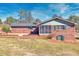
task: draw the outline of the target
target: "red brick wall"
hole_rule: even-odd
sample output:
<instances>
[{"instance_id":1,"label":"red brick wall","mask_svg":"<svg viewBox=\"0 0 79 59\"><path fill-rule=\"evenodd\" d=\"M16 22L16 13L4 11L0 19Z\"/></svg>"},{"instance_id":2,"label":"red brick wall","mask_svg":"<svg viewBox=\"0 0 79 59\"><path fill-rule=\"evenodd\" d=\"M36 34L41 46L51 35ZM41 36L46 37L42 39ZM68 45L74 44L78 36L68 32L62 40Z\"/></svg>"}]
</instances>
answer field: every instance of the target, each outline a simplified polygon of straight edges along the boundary
<instances>
[{"instance_id":1,"label":"red brick wall","mask_svg":"<svg viewBox=\"0 0 79 59\"><path fill-rule=\"evenodd\" d=\"M31 29L27 28L11 28L11 33L31 33Z\"/></svg>"},{"instance_id":2,"label":"red brick wall","mask_svg":"<svg viewBox=\"0 0 79 59\"><path fill-rule=\"evenodd\" d=\"M70 42L75 41L75 32L76 34L75 29L76 28L72 27L64 30L58 30L52 31L52 34L51 34L54 39L56 39L56 36L61 35L65 36L64 37L64 41L66 42Z\"/></svg>"}]
</instances>

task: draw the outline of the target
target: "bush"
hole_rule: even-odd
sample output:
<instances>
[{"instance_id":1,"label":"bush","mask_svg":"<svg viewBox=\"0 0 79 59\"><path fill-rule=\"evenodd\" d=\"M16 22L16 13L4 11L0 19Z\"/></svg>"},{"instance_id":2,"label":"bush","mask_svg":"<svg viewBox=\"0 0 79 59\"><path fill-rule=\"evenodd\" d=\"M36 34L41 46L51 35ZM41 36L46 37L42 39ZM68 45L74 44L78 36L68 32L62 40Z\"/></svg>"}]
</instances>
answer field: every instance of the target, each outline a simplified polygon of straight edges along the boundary
<instances>
[{"instance_id":1,"label":"bush","mask_svg":"<svg viewBox=\"0 0 79 59\"><path fill-rule=\"evenodd\" d=\"M47 38L48 39L52 39L52 35L48 35Z\"/></svg>"},{"instance_id":2,"label":"bush","mask_svg":"<svg viewBox=\"0 0 79 59\"><path fill-rule=\"evenodd\" d=\"M10 27L5 25L5 26L2 27L2 31L6 32L6 33L10 31Z\"/></svg>"}]
</instances>

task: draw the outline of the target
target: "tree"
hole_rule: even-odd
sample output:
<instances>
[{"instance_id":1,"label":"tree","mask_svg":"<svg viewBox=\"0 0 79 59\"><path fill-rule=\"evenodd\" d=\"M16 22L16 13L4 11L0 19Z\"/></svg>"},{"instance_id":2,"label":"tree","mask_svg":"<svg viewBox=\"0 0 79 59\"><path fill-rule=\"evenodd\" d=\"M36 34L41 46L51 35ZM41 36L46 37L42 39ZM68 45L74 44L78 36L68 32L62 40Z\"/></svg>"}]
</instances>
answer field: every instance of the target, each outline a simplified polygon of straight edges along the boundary
<instances>
[{"instance_id":1,"label":"tree","mask_svg":"<svg viewBox=\"0 0 79 59\"><path fill-rule=\"evenodd\" d=\"M10 25L11 24L17 21L12 17L10 16L9 18L8 16L5 22L5 23Z\"/></svg>"},{"instance_id":2,"label":"tree","mask_svg":"<svg viewBox=\"0 0 79 59\"><path fill-rule=\"evenodd\" d=\"M2 27L2 31L6 32L6 33L10 31L10 27L5 25Z\"/></svg>"},{"instance_id":3,"label":"tree","mask_svg":"<svg viewBox=\"0 0 79 59\"><path fill-rule=\"evenodd\" d=\"M35 24L40 24L42 21L41 20L37 18L35 21Z\"/></svg>"},{"instance_id":4,"label":"tree","mask_svg":"<svg viewBox=\"0 0 79 59\"><path fill-rule=\"evenodd\" d=\"M28 11L27 19L29 23L33 23L34 21L34 19L33 19L31 11Z\"/></svg>"},{"instance_id":5,"label":"tree","mask_svg":"<svg viewBox=\"0 0 79 59\"><path fill-rule=\"evenodd\" d=\"M79 24L79 16L73 15L71 15L68 20L72 22L77 23Z\"/></svg>"},{"instance_id":6,"label":"tree","mask_svg":"<svg viewBox=\"0 0 79 59\"><path fill-rule=\"evenodd\" d=\"M56 14L54 14L52 18L62 18L60 15Z\"/></svg>"},{"instance_id":7,"label":"tree","mask_svg":"<svg viewBox=\"0 0 79 59\"><path fill-rule=\"evenodd\" d=\"M0 18L0 24L2 24L2 20Z\"/></svg>"},{"instance_id":8,"label":"tree","mask_svg":"<svg viewBox=\"0 0 79 59\"><path fill-rule=\"evenodd\" d=\"M75 30L76 28L76 32L79 32L79 16L73 15L71 15L68 20L74 23L76 23Z\"/></svg>"},{"instance_id":9,"label":"tree","mask_svg":"<svg viewBox=\"0 0 79 59\"><path fill-rule=\"evenodd\" d=\"M18 21L16 22L23 23L32 23L33 25L34 20L32 16L32 15L31 11L27 11L23 9L20 9L19 12L19 17L20 17Z\"/></svg>"},{"instance_id":10,"label":"tree","mask_svg":"<svg viewBox=\"0 0 79 59\"><path fill-rule=\"evenodd\" d=\"M19 12L20 20L25 20L26 18L26 11L22 9L20 9Z\"/></svg>"}]
</instances>

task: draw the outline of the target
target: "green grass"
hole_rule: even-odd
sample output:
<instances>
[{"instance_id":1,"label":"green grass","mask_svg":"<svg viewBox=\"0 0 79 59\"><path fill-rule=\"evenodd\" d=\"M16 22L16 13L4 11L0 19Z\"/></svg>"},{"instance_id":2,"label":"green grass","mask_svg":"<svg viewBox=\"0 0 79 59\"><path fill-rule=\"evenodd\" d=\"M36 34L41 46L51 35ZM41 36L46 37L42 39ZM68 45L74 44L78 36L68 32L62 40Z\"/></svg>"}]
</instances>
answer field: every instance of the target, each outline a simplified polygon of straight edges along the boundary
<instances>
[{"instance_id":1,"label":"green grass","mask_svg":"<svg viewBox=\"0 0 79 59\"><path fill-rule=\"evenodd\" d=\"M0 55L3 56L18 56L31 55L44 55L42 56L47 55L79 55L79 43L74 44L70 44L66 43L68 44L64 43L54 43L54 44L49 42L48 40L38 39L27 39L13 38L7 38L3 37L5 38L0 38Z\"/></svg>"}]
</instances>

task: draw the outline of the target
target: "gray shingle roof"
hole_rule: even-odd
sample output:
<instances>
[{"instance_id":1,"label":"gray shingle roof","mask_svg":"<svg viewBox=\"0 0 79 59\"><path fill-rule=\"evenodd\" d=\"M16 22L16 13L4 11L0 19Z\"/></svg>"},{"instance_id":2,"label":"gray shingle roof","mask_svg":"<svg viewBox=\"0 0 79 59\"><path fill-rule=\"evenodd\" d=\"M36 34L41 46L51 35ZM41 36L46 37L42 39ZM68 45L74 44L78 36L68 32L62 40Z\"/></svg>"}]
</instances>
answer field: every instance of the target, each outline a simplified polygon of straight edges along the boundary
<instances>
[{"instance_id":1,"label":"gray shingle roof","mask_svg":"<svg viewBox=\"0 0 79 59\"><path fill-rule=\"evenodd\" d=\"M37 26L35 24L27 23L12 23L11 26Z\"/></svg>"},{"instance_id":2,"label":"gray shingle roof","mask_svg":"<svg viewBox=\"0 0 79 59\"><path fill-rule=\"evenodd\" d=\"M41 25L46 23L50 23L52 21L56 21L61 23L66 24L70 26L75 26L75 23L70 22L67 20L65 20L61 18L53 18L51 19L46 21L40 24Z\"/></svg>"}]
</instances>

